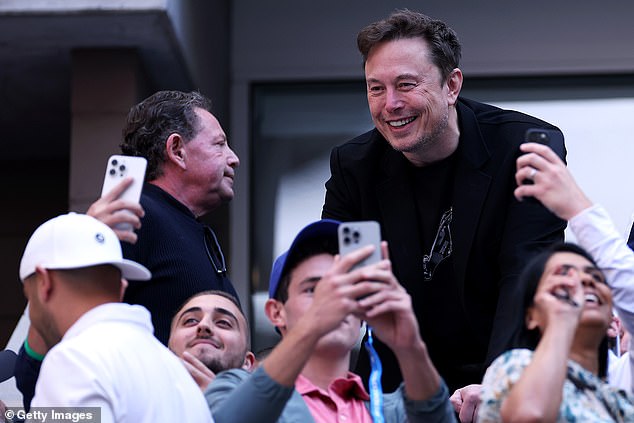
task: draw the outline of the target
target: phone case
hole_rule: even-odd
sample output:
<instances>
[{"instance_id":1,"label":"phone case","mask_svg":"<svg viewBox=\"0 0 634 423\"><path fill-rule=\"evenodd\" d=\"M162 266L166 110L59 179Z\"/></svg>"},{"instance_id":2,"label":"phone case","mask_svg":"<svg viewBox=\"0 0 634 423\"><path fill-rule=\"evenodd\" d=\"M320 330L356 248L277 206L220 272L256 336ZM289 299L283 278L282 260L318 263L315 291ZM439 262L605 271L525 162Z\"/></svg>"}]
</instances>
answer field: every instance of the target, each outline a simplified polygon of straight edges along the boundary
<instances>
[{"instance_id":1,"label":"phone case","mask_svg":"<svg viewBox=\"0 0 634 423\"><path fill-rule=\"evenodd\" d=\"M124 178L130 175L133 179L132 184L121 194L119 198L132 202L139 202L144 181L147 164L147 160L143 157L116 155L112 155L108 160L101 194L102 198L106 194ZM117 229L128 230L132 230L131 226L124 223L117 225Z\"/></svg>"},{"instance_id":2,"label":"phone case","mask_svg":"<svg viewBox=\"0 0 634 423\"><path fill-rule=\"evenodd\" d=\"M360 248L370 244L375 246L373 254L353 267L355 268L375 263L381 260L381 251L380 244L381 240L380 227L377 221L359 221L355 222L343 222L338 226L339 255L345 255Z\"/></svg>"},{"instance_id":3,"label":"phone case","mask_svg":"<svg viewBox=\"0 0 634 423\"><path fill-rule=\"evenodd\" d=\"M107 193L125 177L129 176L133 177L133 183L121 194L120 198L133 202L139 202L144 180L147 163L146 159L142 157L116 155L112 155L108 160L101 195L102 197Z\"/></svg>"},{"instance_id":4,"label":"phone case","mask_svg":"<svg viewBox=\"0 0 634 423\"><path fill-rule=\"evenodd\" d=\"M551 129L531 128L526 131L525 136L525 142L534 142L548 145L557 155L563 159L564 155L564 139L562 133L559 131Z\"/></svg>"}]
</instances>

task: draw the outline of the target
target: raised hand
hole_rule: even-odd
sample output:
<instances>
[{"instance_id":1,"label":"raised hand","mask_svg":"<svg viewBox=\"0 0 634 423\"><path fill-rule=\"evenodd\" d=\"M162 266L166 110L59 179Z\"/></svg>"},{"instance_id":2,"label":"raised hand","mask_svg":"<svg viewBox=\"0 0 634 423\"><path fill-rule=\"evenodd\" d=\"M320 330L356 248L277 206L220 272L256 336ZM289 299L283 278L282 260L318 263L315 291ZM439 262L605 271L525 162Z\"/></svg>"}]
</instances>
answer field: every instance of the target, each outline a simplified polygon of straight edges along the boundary
<instances>
[{"instance_id":1,"label":"raised hand","mask_svg":"<svg viewBox=\"0 0 634 423\"><path fill-rule=\"evenodd\" d=\"M514 192L515 197L520 201L526 197L533 197L540 201L545 207L564 220L568 220L592 204L576 183L572 175L561 159L548 146L536 143L524 143L519 147L525 153L517 158L517 171L515 177L518 186ZM534 184L523 184L526 179L532 180Z\"/></svg>"},{"instance_id":2,"label":"raised hand","mask_svg":"<svg viewBox=\"0 0 634 423\"><path fill-rule=\"evenodd\" d=\"M121 229L117 226L121 224L127 224L136 229L141 228L141 223L140 218L144 216L144 211L140 204L119 199L119 197L130 185L134 180L130 177L126 177L110 191L92 204L85 213L101 221L113 229L120 240L134 244L137 240L137 235L133 230Z\"/></svg>"}]
</instances>

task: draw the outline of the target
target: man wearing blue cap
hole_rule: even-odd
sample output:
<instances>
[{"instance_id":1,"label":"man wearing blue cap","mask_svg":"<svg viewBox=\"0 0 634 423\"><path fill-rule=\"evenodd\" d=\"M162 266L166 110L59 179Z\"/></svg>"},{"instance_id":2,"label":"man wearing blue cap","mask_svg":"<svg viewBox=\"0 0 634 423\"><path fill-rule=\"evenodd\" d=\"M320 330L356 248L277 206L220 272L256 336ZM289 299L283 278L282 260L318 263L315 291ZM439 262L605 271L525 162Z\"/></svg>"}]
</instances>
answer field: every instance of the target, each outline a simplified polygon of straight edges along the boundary
<instances>
[{"instance_id":1,"label":"man wearing blue cap","mask_svg":"<svg viewBox=\"0 0 634 423\"><path fill-rule=\"evenodd\" d=\"M239 368L220 373L207 389L205 395L216 422L328 422L332 421L371 422L370 397L358 376L348 371L351 353L359 337L362 320L367 321L379 338L392 349L405 376L403 384L393 393L372 399L384 401L379 410L387 422L455 422L446 386L430 361L425 344L420 337L416 318L412 310L411 299L392 274L390 261L386 258L378 263L351 270L354 265L370 255L374 247L367 246L342 257L338 256L337 230L339 221L321 220L305 227L296 237L289 250L275 261L270 280L269 297L264 308L268 317L282 335L281 341L252 375ZM387 258L387 245L382 243L383 256Z\"/></svg>"}]
</instances>

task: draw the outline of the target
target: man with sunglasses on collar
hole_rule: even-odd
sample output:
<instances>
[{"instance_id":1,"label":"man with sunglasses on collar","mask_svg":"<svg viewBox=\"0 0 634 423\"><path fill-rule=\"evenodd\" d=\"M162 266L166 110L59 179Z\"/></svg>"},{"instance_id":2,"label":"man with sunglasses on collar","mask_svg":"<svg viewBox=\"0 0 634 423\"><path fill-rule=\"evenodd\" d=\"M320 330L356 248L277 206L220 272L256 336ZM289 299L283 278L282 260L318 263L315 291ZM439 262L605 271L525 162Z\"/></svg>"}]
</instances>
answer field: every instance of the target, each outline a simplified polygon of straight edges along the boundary
<instances>
[{"instance_id":1,"label":"man with sunglasses on collar","mask_svg":"<svg viewBox=\"0 0 634 423\"><path fill-rule=\"evenodd\" d=\"M516 293L517 275L531 257L552 243L563 240L565 223L536 202L520 202L513 197L515 162L528 128L543 128L559 135L550 145L564 157L564 143L559 130L550 124L525 114L466 99L460 96L464 76L459 67L461 45L456 33L443 22L411 10L398 10L385 19L369 24L358 33L357 44L363 60L369 109L375 128L333 149L330 158L331 176L327 182L322 217L343 221L376 220L381 224L382 234L389 244L394 273L411 296L422 334L434 363L452 391L481 381L487 365L501 353L513 346L510 322L514 321L520 303ZM402 379L397 363L387 347L377 342L377 350L384 360L384 384L395 388ZM368 360L361 356L356 370L366 378L369 368Z\"/></svg>"},{"instance_id":2,"label":"man with sunglasses on collar","mask_svg":"<svg viewBox=\"0 0 634 423\"><path fill-rule=\"evenodd\" d=\"M151 312L156 337L167 345L171 318L182 303L194 294L212 289L225 291L237 298L237 294L228 277L225 259L214 231L198 219L233 199L233 179L239 160L228 144L227 138L217 119L211 112L211 101L198 92L159 91L130 109L123 131L122 154L145 157L148 161L146 179L140 202L145 211L135 244L122 243L124 257L143 264L153 273L152 281L130 283L123 301L144 306Z\"/></svg>"}]
</instances>

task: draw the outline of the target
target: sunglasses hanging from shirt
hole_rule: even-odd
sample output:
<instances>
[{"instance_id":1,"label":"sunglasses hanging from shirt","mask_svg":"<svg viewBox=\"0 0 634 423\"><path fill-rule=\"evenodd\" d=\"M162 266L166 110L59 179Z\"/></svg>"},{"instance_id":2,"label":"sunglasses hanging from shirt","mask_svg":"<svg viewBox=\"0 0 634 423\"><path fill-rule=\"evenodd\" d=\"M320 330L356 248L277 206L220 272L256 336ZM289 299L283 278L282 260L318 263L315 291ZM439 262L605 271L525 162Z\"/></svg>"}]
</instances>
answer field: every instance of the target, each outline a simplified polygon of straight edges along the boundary
<instances>
[{"instance_id":1,"label":"sunglasses hanging from shirt","mask_svg":"<svg viewBox=\"0 0 634 423\"><path fill-rule=\"evenodd\" d=\"M424 280L428 281L432 280L434 272L439 264L444 260L451 255L453 246L450 228L453 214L451 206L442 216L440 222L439 227L434 240L429 254L424 255L423 260Z\"/></svg>"},{"instance_id":2,"label":"sunglasses hanging from shirt","mask_svg":"<svg viewBox=\"0 0 634 423\"><path fill-rule=\"evenodd\" d=\"M213 230L210 227L206 226L204 228L204 241L208 257L212 264L217 274L221 275L225 275L227 272L226 262L220 246L215 234Z\"/></svg>"}]
</instances>

